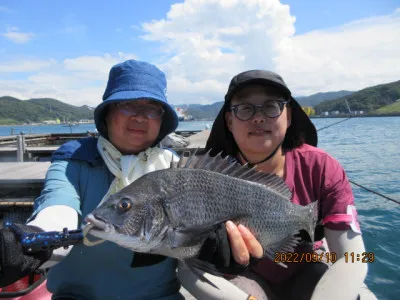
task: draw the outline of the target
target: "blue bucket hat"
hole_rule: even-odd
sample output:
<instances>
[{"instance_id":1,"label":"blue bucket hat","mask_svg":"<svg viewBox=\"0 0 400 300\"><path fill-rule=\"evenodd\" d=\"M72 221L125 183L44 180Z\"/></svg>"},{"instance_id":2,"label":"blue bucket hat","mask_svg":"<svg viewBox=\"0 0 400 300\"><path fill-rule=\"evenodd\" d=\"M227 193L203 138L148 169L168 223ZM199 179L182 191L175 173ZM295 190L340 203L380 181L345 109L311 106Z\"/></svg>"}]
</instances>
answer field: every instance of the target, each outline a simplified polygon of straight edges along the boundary
<instances>
[{"instance_id":1,"label":"blue bucket hat","mask_svg":"<svg viewBox=\"0 0 400 300\"><path fill-rule=\"evenodd\" d=\"M106 89L103 96L103 102L97 106L94 112L94 118L96 127L98 131L103 137L108 138L108 134L105 119L108 104L124 101L131 101L138 100L142 98L150 99L158 102L162 104L165 112L164 113L159 135L155 143L159 142L167 135L175 131L178 125L178 117L173 107L169 104L166 96L167 86L165 74L155 66L146 62L134 60L128 60L112 67L109 73L109 77Z\"/></svg>"}]
</instances>

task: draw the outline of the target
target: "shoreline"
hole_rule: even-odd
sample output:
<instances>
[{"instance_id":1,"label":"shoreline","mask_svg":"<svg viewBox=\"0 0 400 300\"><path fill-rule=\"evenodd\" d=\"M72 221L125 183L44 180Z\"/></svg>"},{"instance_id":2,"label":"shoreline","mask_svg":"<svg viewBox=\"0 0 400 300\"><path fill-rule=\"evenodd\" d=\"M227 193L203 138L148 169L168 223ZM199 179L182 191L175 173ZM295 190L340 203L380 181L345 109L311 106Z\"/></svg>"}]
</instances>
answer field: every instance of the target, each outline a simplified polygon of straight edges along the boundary
<instances>
[{"instance_id":1,"label":"shoreline","mask_svg":"<svg viewBox=\"0 0 400 300\"><path fill-rule=\"evenodd\" d=\"M355 118L367 118L372 117L376 118L381 117L400 117L400 114L390 114L384 115L380 114L374 115L352 115L346 114L348 115L329 116L310 116L309 115L310 119L316 118L314 119L327 119L346 118L350 118L348 117Z\"/></svg>"},{"instance_id":2,"label":"shoreline","mask_svg":"<svg viewBox=\"0 0 400 300\"><path fill-rule=\"evenodd\" d=\"M328 119L347 118L351 117L354 118L366 118L373 117L377 118L382 117L400 117L400 114L388 114L384 115L381 114L377 115L349 115L327 116L309 116L311 120L312 119ZM40 123L36 123L34 124L0 124L0 127L22 126L41 126L45 125L50 126L58 126L63 125L66 127L70 127L67 125L62 124L64 123L58 124L50 124ZM199 120L193 119L195 120L185 121L180 121L180 123L183 122L212 122L216 119L203 119ZM94 124L92 125L96 124L94 122L92 123L79 123L71 127L77 127L80 125L89 125Z\"/></svg>"}]
</instances>

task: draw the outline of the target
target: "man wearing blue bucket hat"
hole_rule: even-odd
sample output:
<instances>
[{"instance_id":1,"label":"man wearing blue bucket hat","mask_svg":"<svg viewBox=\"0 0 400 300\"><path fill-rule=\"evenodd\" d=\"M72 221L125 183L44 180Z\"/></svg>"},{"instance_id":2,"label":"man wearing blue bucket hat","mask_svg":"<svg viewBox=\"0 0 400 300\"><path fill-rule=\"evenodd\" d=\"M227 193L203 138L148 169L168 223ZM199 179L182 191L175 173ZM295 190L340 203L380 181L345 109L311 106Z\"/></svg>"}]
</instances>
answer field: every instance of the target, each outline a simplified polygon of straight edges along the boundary
<instances>
[{"instance_id":1,"label":"man wearing blue bucket hat","mask_svg":"<svg viewBox=\"0 0 400 300\"><path fill-rule=\"evenodd\" d=\"M164 73L152 64L134 60L129 60L111 67L102 103L98 105L94 112L95 125L99 133L99 138L88 138L69 142L61 146L52 156L52 163L47 172L44 189L41 194L35 201L34 210L26 225L20 225L24 231L61 231L66 227L70 229L81 228L85 216L98 206L106 198L138 178L148 172L169 167L170 163L178 160L176 154L159 146L160 141L175 130L178 124L177 115L167 100L166 94L167 86ZM176 273L176 259L167 258L134 253L115 244L106 242L91 248L81 244L66 249L61 248L53 251L46 250L34 255L24 255L16 238L4 238L0 237L1 249L6 249L5 253L12 253L9 260L21 261L21 267L15 266L8 273L7 263L1 266L0 282L2 286L12 283L39 266L43 268L50 268L47 279L47 288L54 299L183 299ZM12 231L6 231L5 235L11 235Z\"/></svg>"}]
</instances>

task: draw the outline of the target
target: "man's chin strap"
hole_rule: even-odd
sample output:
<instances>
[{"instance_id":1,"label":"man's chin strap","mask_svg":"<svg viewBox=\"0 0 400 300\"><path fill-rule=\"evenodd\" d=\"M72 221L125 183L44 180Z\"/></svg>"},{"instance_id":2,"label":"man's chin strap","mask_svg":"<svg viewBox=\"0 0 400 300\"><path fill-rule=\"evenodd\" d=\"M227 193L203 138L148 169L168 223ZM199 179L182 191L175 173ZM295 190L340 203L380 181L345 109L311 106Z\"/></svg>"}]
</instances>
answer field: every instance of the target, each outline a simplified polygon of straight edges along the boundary
<instances>
[{"instance_id":1,"label":"man's chin strap","mask_svg":"<svg viewBox=\"0 0 400 300\"><path fill-rule=\"evenodd\" d=\"M274 156L277 152L281 146L282 144L282 142L278 144L278 145L270 155L269 155L264 159L260 161L254 163L250 163L249 161L243 153L239 150L239 152L243 158L244 158L247 163L248 161L249 166L252 167L256 165L260 164L268 160Z\"/></svg>"}]
</instances>

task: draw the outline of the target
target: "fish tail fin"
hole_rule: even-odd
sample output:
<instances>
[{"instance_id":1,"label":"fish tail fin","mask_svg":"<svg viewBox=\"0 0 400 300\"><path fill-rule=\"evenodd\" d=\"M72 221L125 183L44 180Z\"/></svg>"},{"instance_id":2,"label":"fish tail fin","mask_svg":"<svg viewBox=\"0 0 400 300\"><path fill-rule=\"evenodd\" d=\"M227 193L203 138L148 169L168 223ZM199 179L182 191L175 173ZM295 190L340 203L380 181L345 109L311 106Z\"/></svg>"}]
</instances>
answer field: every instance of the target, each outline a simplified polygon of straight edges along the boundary
<instances>
[{"instance_id":1,"label":"fish tail fin","mask_svg":"<svg viewBox=\"0 0 400 300\"><path fill-rule=\"evenodd\" d=\"M311 203L304 207L307 209L307 217L308 217L305 222L305 228L304 228L308 233L310 237L312 243L314 242L315 234L315 230L318 219L319 207L319 201L316 201Z\"/></svg>"}]
</instances>

